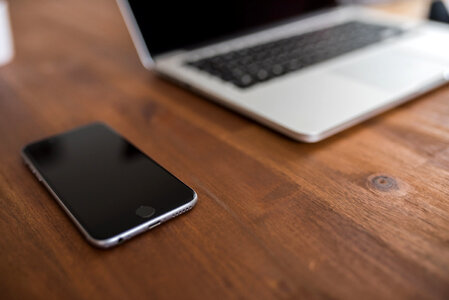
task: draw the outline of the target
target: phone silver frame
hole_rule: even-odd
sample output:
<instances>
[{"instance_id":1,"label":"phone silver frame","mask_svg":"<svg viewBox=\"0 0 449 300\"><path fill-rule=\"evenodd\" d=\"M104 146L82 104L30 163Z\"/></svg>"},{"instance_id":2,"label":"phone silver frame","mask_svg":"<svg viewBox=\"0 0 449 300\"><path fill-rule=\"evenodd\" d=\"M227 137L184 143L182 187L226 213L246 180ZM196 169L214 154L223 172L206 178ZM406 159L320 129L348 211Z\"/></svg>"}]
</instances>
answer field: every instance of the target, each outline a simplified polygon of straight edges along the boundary
<instances>
[{"instance_id":1,"label":"phone silver frame","mask_svg":"<svg viewBox=\"0 0 449 300\"><path fill-rule=\"evenodd\" d=\"M107 239L101 240L96 239L90 235L88 231L82 226L74 215L70 211L49 184L39 172L32 162L27 156L24 150L26 146L21 151L21 155L25 163L31 171L36 177L45 187L56 200L57 202L62 208L90 243L95 246L101 248L109 248L121 244L125 241L135 236L151 229L171 219L188 211L194 207L198 199L196 192L192 189L194 194L193 199L189 202L156 218L150 220L135 227L129 229L121 233Z\"/></svg>"}]
</instances>

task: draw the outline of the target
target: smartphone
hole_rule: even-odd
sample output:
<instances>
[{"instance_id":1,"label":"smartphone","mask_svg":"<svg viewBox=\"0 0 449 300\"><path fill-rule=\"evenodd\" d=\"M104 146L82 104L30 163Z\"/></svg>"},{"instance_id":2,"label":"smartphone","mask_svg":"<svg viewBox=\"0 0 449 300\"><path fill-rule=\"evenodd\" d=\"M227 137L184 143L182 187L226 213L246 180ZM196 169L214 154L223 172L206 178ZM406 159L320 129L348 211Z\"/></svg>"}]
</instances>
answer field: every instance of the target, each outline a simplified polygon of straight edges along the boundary
<instances>
[{"instance_id":1,"label":"smartphone","mask_svg":"<svg viewBox=\"0 0 449 300\"><path fill-rule=\"evenodd\" d=\"M191 209L197 203L197 196L194 191L109 127L102 123L94 123L26 145L22 151L22 157L36 177L49 191L87 239L95 246L106 248L116 245L138 234L155 227Z\"/></svg>"}]
</instances>

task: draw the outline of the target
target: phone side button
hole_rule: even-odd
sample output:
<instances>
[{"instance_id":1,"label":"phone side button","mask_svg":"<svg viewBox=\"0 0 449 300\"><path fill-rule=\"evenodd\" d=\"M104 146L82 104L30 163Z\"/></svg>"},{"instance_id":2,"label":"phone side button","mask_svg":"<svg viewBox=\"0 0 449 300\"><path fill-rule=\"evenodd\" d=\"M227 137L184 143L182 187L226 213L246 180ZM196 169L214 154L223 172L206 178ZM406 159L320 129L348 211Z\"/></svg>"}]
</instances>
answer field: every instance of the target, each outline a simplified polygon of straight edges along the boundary
<instances>
[{"instance_id":1,"label":"phone side button","mask_svg":"<svg viewBox=\"0 0 449 300\"><path fill-rule=\"evenodd\" d=\"M37 172L38 171L33 170L33 174L35 175L39 182L42 182L43 181L41 177Z\"/></svg>"}]
</instances>

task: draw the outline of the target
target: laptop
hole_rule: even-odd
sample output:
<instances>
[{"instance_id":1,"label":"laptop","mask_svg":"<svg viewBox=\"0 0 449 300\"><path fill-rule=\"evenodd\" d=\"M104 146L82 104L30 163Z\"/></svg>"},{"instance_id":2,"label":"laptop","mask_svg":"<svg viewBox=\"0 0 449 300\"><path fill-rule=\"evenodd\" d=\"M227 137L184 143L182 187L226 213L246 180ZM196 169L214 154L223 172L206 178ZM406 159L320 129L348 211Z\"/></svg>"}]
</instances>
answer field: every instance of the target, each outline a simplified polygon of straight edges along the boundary
<instances>
[{"instance_id":1,"label":"laptop","mask_svg":"<svg viewBox=\"0 0 449 300\"><path fill-rule=\"evenodd\" d=\"M449 26L425 21L409 20L354 6L339 6L334 0L269 0L263 1L245 0L209 1L158 1L118 0L119 6L131 35L141 61L145 67L250 118L298 141L317 142L371 117L442 85L449 80Z\"/></svg>"}]
</instances>

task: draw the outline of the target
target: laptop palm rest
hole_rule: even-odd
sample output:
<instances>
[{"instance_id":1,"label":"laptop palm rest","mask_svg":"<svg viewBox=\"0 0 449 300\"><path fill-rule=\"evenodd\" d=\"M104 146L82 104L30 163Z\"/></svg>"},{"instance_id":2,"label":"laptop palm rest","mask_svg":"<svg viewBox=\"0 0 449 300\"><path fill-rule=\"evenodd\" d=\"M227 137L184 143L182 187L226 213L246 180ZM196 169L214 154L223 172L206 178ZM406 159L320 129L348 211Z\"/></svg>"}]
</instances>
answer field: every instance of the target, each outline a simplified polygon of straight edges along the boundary
<instances>
[{"instance_id":1,"label":"laptop palm rest","mask_svg":"<svg viewBox=\"0 0 449 300\"><path fill-rule=\"evenodd\" d=\"M343 66L338 67L334 71L338 74L354 80L358 82L390 92L397 92L405 90L411 87L422 86L422 84L428 80L434 80L439 76L443 77L444 71L444 67L432 61L431 59L419 54L414 54L410 50L406 51L399 49L390 49L376 54L353 61Z\"/></svg>"}]
</instances>

